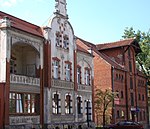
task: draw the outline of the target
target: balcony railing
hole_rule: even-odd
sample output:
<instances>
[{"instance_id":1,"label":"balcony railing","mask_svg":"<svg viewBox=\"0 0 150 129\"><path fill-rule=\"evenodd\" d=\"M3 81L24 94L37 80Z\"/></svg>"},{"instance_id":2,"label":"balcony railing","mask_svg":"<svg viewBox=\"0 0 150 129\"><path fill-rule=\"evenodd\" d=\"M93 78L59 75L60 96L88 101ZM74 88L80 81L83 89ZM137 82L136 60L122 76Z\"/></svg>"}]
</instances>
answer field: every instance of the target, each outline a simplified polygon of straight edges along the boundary
<instances>
[{"instance_id":1,"label":"balcony railing","mask_svg":"<svg viewBox=\"0 0 150 129\"><path fill-rule=\"evenodd\" d=\"M40 79L38 78L31 77L20 75L11 74L10 77L10 83L21 84L29 85L40 86Z\"/></svg>"},{"instance_id":2,"label":"balcony railing","mask_svg":"<svg viewBox=\"0 0 150 129\"><path fill-rule=\"evenodd\" d=\"M64 88L69 89L74 89L74 83L72 82L60 80L52 79L52 87Z\"/></svg>"},{"instance_id":3,"label":"balcony railing","mask_svg":"<svg viewBox=\"0 0 150 129\"><path fill-rule=\"evenodd\" d=\"M87 91L91 92L92 90L92 86L85 85L79 84L78 85L78 90L81 91Z\"/></svg>"}]
</instances>

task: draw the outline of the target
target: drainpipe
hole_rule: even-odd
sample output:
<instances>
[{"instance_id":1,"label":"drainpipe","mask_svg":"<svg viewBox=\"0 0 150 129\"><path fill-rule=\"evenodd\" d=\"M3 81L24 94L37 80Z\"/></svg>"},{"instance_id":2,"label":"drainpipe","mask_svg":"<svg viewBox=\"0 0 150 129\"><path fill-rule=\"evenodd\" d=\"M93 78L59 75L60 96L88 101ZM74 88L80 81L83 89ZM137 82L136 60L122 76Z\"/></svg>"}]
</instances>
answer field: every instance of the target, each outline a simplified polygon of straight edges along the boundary
<instances>
[{"instance_id":1,"label":"drainpipe","mask_svg":"<svg viewBox=\"0 0 150 129\"><path fill-rule=\"evenodd\" d=\"M125 87L126 99L126 114L127 120L129 120L129 116L128 107L128 94L127 81L127 71L125 71Z\"/></svg>"},{"instance_id":2,"label":"drainpipe","mask_svg":"<svg viewBox=\"0 0 150 129\"><path fill-rule=\"evenodd\" d=\"M112 92L114 92L114 66L112 66L111 69L112 83ZM112 114L113 112L112 116L113 122L116 123L116 119L115 110L115 105L114 100L112 105L113 107Z\"/></svg>"},{"instance_id":3,"label":"drainpipe","mask_svg":"<svg viewBox=\"0 0 150 129\"><path fill-rule=\"evenodd\" d=\"M146 105L147 113L146 111L147 115L147 121L148 127L150 123L149 122L149 109L148 100L149 102L148 98L149 100L148 95L148 80L146 80Z\"/></svg>"}]
</instances>

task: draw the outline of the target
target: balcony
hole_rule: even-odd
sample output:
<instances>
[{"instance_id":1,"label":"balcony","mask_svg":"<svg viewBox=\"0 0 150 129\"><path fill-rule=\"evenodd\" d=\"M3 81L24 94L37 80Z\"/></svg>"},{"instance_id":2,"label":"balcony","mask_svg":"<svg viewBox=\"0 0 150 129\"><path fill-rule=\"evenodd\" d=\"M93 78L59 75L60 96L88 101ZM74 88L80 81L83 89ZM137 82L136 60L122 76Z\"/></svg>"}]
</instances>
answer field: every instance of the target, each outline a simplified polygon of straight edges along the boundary
<instances>
[{"instance_id":1,"label":"balcony","mask_svg":"<svg viewBox=\"0 0 150 129\"><path fill-rule=\"evenodd\" d=\"M85 85L79 84L78 85L78 91L85 91L92 92L92 86Z\"/></svg>"},{"instance_id":2,"label":"balcony","mask_svg":"<svg viewBox=\"0 0 150 129\"><path fill-rule=\"evenodd\" d=\"M74 89L74 83L72 82L62 80L52 79L52 87L62 88L69 89Z\"/></svg>"},{"instance_id":3,"label":"balcony","mask_svg":"<svg viewBox=\"0 0 150 129\"><path fill-rule=\"evenodd\" d=\"M10 77L10 83L17 84L29 85L34 86L40 86L40 79L38 78L31 77L20 75L11 74Z\"/></svg>"}]
</instances>

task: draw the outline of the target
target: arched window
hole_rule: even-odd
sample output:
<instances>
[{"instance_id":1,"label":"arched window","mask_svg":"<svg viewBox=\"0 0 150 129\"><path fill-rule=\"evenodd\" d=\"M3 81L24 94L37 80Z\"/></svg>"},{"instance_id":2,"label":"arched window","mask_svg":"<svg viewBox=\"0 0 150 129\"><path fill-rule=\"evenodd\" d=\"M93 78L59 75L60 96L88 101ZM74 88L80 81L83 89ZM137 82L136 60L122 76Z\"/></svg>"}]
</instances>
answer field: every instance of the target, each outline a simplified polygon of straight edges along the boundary
<instances>
[{"instance_id":1,"label":"arched window","mask_svg":"<svg viewBox=\"0 0 150 129\"><path fill-rule=\"evenodd\" d=\"M78 114L82 114L82 98L83 97L79 96L77 98L77 110Z\"/></svg>"},{"instance_id":2,"label":"arched window","mask_svg":"<svg viewBox=\"0 0 150 129\"><path fill-rule=\"evenodd\" d=\"M85 109L87 110L85 110L87 117L87 121L91 121L92 119L92 105L90 100L85 100Z\"/></svg>"},{"instance_id":3,"label":"arched window","mask_svg":"<svg viewBox=\"0 0 150 129\"><path fill-rule=\"evenodd\" d=\"M71 95L67 94L65 96L65 113L67 114L71 114L72 112L72 100Z\"/></svg>"},{"instance_id":4,"label":"arched window","mask_svg":"<svg viewBox=\"0 0 150 129\"><path fill-rule=\"evenodd\" d=\"M61 112L61 105L60 101L61 103L60 94L56 92L54 93L53 94L53 100L52 98L53 102L53 106L52 104L53 109L53 113L56 114L62 113Z\"/></svg>"}]
</instances>

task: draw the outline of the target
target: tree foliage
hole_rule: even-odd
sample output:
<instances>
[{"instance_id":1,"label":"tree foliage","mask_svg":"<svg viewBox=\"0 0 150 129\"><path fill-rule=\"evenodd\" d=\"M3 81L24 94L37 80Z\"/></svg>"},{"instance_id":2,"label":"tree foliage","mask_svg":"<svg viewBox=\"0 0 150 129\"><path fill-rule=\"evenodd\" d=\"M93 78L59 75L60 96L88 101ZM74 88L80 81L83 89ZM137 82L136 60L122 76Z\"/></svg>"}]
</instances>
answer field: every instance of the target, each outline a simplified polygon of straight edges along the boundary
<instances>
[{"instance_id":1,"label":"tree foliage","mask_svg":"<svg viewBox=\"0 0 150 129\"><path fill-rule=\"evenodd\" d=\"M122 36L124 39L129 38L136 38L136 39L139 43L140 47L142 51L143 52L139 53L138 54L136 57L137 64L137 68L144 73L145 73L145 74L148 78L150 84L150 31L146 32L143 32L139 30L137 30L137 32L132 28L134 27L129 27L131 28L126 28L124 31L124 35Z\"/></svg>"},{"instance_id":2,"label":"tree foliage","mask_svg":"<svg viewBox=\"0 0 150 129\"><path fill-rule=\"evenodd\" d=\"M112 102L113 102L116 95L115 93L110 90L106 89L105 91L100 90L102 89L98 89L96 90L95 99L95 112L101 114L102 114L103 118L102 121L103 119L103 128L106 124L106 116L107 112L109 109L110 106L112 109Z\"/></svg>"}]
</instances>

